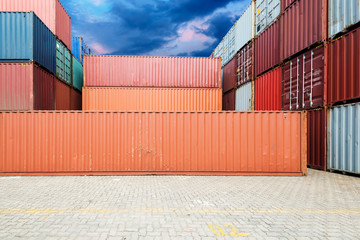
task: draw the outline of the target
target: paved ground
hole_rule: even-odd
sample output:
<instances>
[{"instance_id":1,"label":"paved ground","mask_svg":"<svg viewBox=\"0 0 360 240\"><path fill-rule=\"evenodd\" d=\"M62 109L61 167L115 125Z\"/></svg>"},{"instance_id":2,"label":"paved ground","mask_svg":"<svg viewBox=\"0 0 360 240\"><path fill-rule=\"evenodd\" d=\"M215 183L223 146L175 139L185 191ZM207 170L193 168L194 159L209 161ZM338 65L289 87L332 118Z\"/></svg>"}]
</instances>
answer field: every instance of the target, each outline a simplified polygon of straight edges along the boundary
<instances>
[{"instance_id":1,"label":"paved ground","mask_svg":"<svg viewBox=\"0 0 360 240\"><path fill-rule=\"evenodd\" d=\"M309 170L309 177L232 177L171 176L55 177L0 177L0 239L360 239L360 178Z\"/></svg>"}]
</instances>

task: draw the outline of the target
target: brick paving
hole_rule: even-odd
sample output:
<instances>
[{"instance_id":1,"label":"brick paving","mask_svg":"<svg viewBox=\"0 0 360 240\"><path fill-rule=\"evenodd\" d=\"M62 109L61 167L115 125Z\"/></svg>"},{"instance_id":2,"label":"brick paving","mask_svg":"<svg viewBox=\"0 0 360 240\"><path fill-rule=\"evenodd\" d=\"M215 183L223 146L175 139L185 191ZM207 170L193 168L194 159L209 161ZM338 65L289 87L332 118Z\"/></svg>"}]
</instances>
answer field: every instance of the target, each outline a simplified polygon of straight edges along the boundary
<instances>
[{"instance_id":1,"label":"brick paving","mask_svg":"<svg viewBox=\"0 0 360 240\"><path fill-rule=\"evenodd\" d=\"M360 178L309 170L309 177L258 177L236 176L104 176L96 177L86 176L70 177L0 177L0 239L154 239L318 239L360 239Z\"/></svg>"}]
</instances>

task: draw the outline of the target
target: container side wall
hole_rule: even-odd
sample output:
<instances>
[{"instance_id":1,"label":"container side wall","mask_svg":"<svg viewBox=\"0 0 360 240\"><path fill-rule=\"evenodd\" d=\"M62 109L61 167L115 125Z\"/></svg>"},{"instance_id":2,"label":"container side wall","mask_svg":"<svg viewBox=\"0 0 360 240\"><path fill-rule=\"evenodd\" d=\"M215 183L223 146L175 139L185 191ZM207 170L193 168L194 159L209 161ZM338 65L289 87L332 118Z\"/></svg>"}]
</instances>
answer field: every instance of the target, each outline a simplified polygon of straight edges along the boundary
<instances>
[{"instance_id":1,"label":"container side wall","mask_svg":"<svg viewBox=\"0 0 360 240\"><path fill-rule=\"evenodd\" d=\"M252 95L252 82L248 82L240 87L236 90L236 103L235 110L238 111L251 111L252 109L253 96Z\"/></svg>"},{"instance_id":2,"label":"container side wall","mask_svg":"<svg viewBox=\"0 0 360 240\"><path fill-rule=\"evenodd\" d=\"M253 61L253 56L254 46L253 42L251 42L248 44L239 51L237 55L237 61L236 66L237 66L236 70L237 80L237 84L235 85L239 86L244 84L253 80L254 76L253 69L254 66Z\"/></svg>"},{"instance_id":3,"label":"container side wall","mask_svg":"<svg viewBox=\"0 0 360 240\"><path fill-rule=\"evenodd\" d=\"M237 86L236 65L237 59L235 56L228 64L223 67L223 91L224 93L229 91L233 89Z\"/></svg>"},{"instance_id":4,"label":"container side wall","mask_svg":"<svg viewBox=\"0 0 360 240\"><path fill-rule=\"evenodd\" d=\"M223 103L222 101L223 107L221 108L225 111L235 111L235 110L236 92L235 89L232 90L228 92L223 95Z\"/></svg>"},{"instance_id":5,"label":"container side wall","mask_svg":"<svg viewBox=\"0 0 360 240\"><path fill-rule=\"evenodd\" d=\"M52 0L55 1L56 7L56 20L55 18L56 25L56 34L59 39L65 44L67 48L71 50L71 19L62 5L59 0Z\"/></svg>"},{"instance_id":6,"label":"container side wall","mask_svg":"<svg viewBox=\"0 0 360 240\"><path fill-rule=\"evenodd\" d=\"M71 97L70 104L70 109L73 110L82 110L82 96L81 92L77 90L72 88L70 93Z\"/></svg>"},{"instance_id":7,"label":"container side wall","mask_svg":"<svg viewBox=\"0 0 360 240\"><path fill-rule=\"evenodd\" d=\"M235 56L236 52L235 48L236 46L236 22L229 31L224 38L224 54L222 64L222 66L224 66Z\"/></svg>"},{"instance_id":8,"label":"container side wall","mask_svg":"<svg viewBox=\"0 0 360 240\"><path fill-rule=\"evenodd\" d=\"M281 0L281 12L285 12L283 11L290 6L290 5L295 1L297 0Z\"/></svg>"},{"instance_id":9,"label":"container side wall","mask_svg":"<svg viewBox=\"0 0 360 240\"><path fill-rule=\"evenodd\" d=\"M318 110L308 111L308 166L312 168L322 170L326 170L326 162L325 155L326 133L326 118L327 112L323 109Z\"/></svg>"},{"instance_id":10,"label":"container side wall","mask_svg":"<svg viewBox=\"0 0 360 240\"><path fill-rule=\"evenodd\" d=\"M252 2L239 19L236 24L235 35L236 39L235 44L235 53L236 53L242 48L253 38L254 38L254 25L255 23L253 22L254 18L254 3Z\"/></svg>"},{"instance_id":11,"label":"container side wall","mask_svg":"<svg viewBox=\"0 0 360 240\"><path fill-rule=\"evenodd\" d=\"M256 3L256 27L255 32L257 36L259 35L270 25L277 19L280 13L281 7L280 0L257 0Z\"/></svg>"},{"instance_id":12,"label":"container side wall","mask_svg":"<svg viewBox=\"0 0 360 240\"><path fill-rule=\"evenodd\" d=\"M33 75L34 73L33 82L33 86L34 110L55 110L55 87L54 85L55 77L42 69L41 68L34 65L33 66Z\"/></svg>"},{"instance_id":13,"label":"container side wall","mask_svg":"<svg viewBox=\"0 0 360 240\"><path fill-rule=\"evenodd\" d=\"M72 74L72 79L73 87L75 88L81 92L82 91L83 83L83 67L79 61L74 57L73 56L72 63L73 61Z\"/></svg>"},{"instance_id":14,"label":"container side wall","mask_svg":"<svg viewBox=\"0 0 360 240\"><path fill-rule=\"evenodd\" d=\"M71 87L63 82L57 79L55 81L55 106L56 110L71 110Z\"/></svg>"},{"instance_id":15,"label":"container side wall","mask_svg":"<svg viewBox=\"0 0 360 240\"><path fill-rule=\"evenodd\" d=\"M282 73L282 68L277 68L261 76L255 80L255 111L279 111L282 109L281 102L281 95Z\"/></svg>"}]
</instances>

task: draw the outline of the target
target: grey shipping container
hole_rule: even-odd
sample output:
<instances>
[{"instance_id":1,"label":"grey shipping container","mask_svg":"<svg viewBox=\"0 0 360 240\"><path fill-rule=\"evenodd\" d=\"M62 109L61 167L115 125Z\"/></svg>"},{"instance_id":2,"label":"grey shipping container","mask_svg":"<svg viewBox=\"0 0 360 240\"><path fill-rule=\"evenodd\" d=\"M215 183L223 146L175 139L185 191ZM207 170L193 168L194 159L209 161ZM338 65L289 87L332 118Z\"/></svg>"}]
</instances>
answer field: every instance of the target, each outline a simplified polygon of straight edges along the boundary
<instances>
[{"instance_id":1,"label":"grey shipping container","mask_svg":"<svg viewBox=\"0 0 360 240\"><path fill-rule=\"evenodd\" d=\"M236 90L235 109L237 111L250 111L254 109L254 81L250 82L249 82L243 85Z\"/></svg>"},{"instance_id":2,"label":"grey shipping container","mask_svg":"<svg viewBox=\"0 0 360 240\"><path fill-rule=\"evenodd\" d=\"M0 62L28 62L33 61L47 70L52 73L55 73L55 50L56 38L40 19L32 12L0 12Z\"/></svg>"},{"instance_id":3,"label":"grey shipping container","mask_svg":"<svg viewBox=\"0 0 360 240\"><path fill-rule=\"evenodd\" d=\"M67 83L67 84L71 84L72 70L71 72L72 64L72 57L70 52L63 43L58 40L56 42L56 76L61 80Z\"/></svg>"},{"instance_id":4,"label":"grey shipping container","mask_svg":"<svg viewBox=\"0 0 360 240\"><path fill-rule=\"evenodd\" d=\"M258 35L263 31L277 19L280 14L281 8L280 0L257 0L256 3L256 21L255 34Z\"/></svg>"},{"instance_id":5,"label":"grey shipping container","mask_svg":"<svg viewBox=\"0 0 360 240\"><path fill-rule=\"evenodd\" d=\"M328 115L328 149L327 162L329 170L335 170L353 173L360 174L360 102L355 104L352 104L337 106L329 110Z\"/></svg>"}]
</instances>

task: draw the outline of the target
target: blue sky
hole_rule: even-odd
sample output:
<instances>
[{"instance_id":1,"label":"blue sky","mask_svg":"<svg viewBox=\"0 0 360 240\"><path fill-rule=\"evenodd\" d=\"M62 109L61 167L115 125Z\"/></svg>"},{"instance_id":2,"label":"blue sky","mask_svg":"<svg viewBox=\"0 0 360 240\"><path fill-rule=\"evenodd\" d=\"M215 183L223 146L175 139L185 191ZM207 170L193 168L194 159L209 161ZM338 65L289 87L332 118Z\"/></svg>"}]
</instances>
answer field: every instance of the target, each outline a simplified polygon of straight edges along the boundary
<instances>
[{"instance_id":1,"label":"blue sky","mask_svg":"<svg viewBox=\"0 0 360 240\"><path fill-rule=\"evenodd\" d=\"M209 56L218 43L251 2L251 0L239 0L235 1L227 0L134 0L130 1L122 0L60 0L72 19L72 36L82 36L90 47L98 54L131 55L176 56Z\"/></svg>"}]
</instances>

